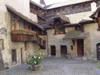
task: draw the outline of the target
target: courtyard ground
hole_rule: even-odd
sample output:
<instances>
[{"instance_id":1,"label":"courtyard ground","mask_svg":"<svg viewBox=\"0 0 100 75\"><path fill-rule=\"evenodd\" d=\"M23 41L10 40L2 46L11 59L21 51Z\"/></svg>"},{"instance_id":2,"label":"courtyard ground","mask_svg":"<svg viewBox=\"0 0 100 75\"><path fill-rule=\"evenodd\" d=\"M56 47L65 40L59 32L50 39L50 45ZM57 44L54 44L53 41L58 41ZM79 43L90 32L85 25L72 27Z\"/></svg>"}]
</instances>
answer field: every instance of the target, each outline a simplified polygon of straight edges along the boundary
<instances>
[{"instance_id":1,"label":"courtyard ground","mask_svg":"<svg viewBox=\"0 0 100 75\"><path fill-rule=\"evenodd\" d=\"M82 60L78 59L72 59L58 58L50 57L52 58L44 58L41 64L42 67L41 68L39 71L32 71L30 68L29 69L27 64L21 64L21 65L7 70L0 72L0 75L100 75L100 70L96 65L96 64L98 61L87 60L87 61Z\"/></svg>"}]
</instances>

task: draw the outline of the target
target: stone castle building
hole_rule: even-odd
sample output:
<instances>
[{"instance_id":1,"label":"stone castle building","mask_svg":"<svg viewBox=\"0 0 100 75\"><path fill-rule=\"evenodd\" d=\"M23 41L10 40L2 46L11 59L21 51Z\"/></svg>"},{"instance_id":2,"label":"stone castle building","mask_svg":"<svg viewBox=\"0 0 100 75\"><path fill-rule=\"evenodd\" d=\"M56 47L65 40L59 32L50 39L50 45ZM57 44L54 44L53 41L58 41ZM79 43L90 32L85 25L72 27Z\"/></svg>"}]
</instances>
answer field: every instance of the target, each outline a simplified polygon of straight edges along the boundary
<instances>
[{"instance_id":1,"label":"stone castle building","mask_svg":"<svg viewBox=\"0 0 100 75\"><path fill-rule=\"evenodd\" d=\"M67 53L71 53L70 54L72 58L77 57L81 57L85 60L89 59L94 60L100 60L100 34L100 9L99 4L100 6L100 0L70 0L63 2L53 4L49 5L45 5L45 1L44 0L40 0L40 4L38 4L34 2L31 0L0 0L0 47L0 66L7 68L13 67L18 65L23 62L25 62L27 58L27 54L33 52L33 50L40 50L40 49L45 52L45 56L48 57L54 56L55 57L61 57L66 56ZM4 65L4 66L2 65L3 63Z\"/></svg>"}]
</instances>

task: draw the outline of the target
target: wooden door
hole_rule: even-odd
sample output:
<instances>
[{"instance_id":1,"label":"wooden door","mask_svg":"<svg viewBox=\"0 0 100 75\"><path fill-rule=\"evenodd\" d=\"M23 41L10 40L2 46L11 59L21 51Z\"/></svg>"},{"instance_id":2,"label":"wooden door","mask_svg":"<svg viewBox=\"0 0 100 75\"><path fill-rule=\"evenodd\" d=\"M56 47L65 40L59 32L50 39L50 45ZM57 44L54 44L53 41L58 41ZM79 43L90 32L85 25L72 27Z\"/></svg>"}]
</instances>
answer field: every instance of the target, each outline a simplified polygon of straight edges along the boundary
<instances>
[{"instance_id":1,"label":"wooden door","mask_svg":"<svg viewBox=\"0 0 100 75\"><path fill-rule=\"evenodd\" d=\"M98 44L97 45L97 60L100 60L100 43Z\"/></svg>"},{"instance_id":2,"label":"wooden door","mask_svg":"<svg viewBox=\"0 0 100 75\"><path fill-rule=\"evenodd\" d=\"M56 50L55 46L51 46L51 55L54 56L56 55Z\"/></svg>"},{"instance_id":3,"label":"wooden door","mask_svg":"<svg viewBox=\"0 0 100 75\"><path fill-rule=\"evenodd\" d=\"M84 50L83 39L79 39L81 40L77 40L77 52L78 56L84 56Z\"/></svg>"},{"instance_id":4,"label":"wooden door","mask_svg":"<svg viewBox=\"0 0 100 75\"><path fill-rule=\"evenodd\" d=\"M17 61L16 54L16 50L14 50L16 49L12 50L12 62L16 62Z\"/></svg>"},{"instance_id":5,"label":"wooden door","mask_svg":"<svg viewBox=\"0 0 100 75\"><path fill-rule=\"evenodd\" d=\"M23 63L23 52L21 47L21 63Z\"/></svg>"},{"instance_id":6,"label":"wooden door","mask_svg":"<svg viewBox=\"0 0 100 75\"><path fill-rule=\"evenodd\" d=\"M61 46L61 56L66 56L67 52L67 46L65 45L66 46Z\"/></svg>"}]
</instances>

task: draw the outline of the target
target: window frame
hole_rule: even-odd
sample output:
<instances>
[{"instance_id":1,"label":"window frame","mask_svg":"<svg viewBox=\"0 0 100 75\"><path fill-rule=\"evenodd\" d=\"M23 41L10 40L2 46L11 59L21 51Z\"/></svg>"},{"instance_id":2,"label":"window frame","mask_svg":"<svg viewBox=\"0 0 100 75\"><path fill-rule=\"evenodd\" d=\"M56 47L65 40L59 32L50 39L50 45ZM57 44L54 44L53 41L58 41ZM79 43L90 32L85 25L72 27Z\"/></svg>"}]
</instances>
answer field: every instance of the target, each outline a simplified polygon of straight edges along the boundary
<instances>
[{"instance_id":1,"label":"window frame","mask_svg":"<svg viewBox=\"0 0 100 75\"><path fill-rule=\"evenodd\" d=\"M65 27L64 30L61 30L62 23L61 22L59 19L55 19L54 22L54 24L55 34L65 34ZM59 25L58 29L59 28L58 30L60 31L57 31L57 25Z\"/></svg>"}]
</instances>

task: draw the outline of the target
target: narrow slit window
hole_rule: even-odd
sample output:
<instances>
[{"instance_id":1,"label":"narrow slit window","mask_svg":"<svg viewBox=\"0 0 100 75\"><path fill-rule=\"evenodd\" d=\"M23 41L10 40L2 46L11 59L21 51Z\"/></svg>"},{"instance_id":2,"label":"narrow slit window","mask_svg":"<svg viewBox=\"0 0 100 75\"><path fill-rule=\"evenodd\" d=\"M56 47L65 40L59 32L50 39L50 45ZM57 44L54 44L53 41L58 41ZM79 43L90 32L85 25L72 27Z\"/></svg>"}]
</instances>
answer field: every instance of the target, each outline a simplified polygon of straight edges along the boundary
<instances>
[{"instance_id":1,"label":"narrow slit window","mask_svg":"<svg viewBox=\"0 0 100 75\"><path fill-rule=\"evenodd\" d=\"M4 40L2 39L0 39L1 50L4 50Z\"/></svg>"}]
</instances>

